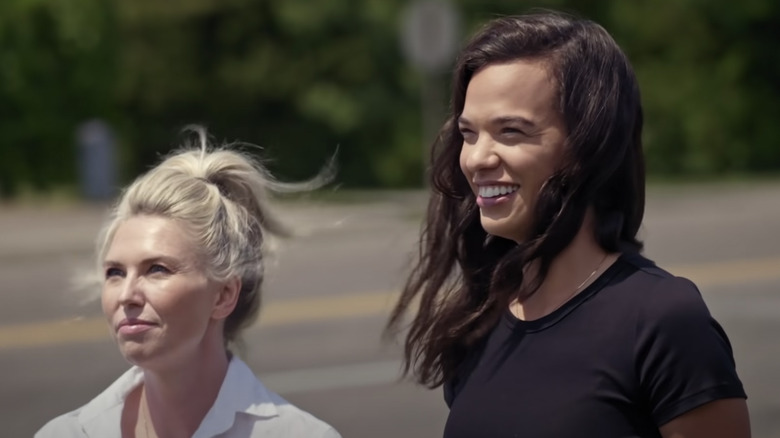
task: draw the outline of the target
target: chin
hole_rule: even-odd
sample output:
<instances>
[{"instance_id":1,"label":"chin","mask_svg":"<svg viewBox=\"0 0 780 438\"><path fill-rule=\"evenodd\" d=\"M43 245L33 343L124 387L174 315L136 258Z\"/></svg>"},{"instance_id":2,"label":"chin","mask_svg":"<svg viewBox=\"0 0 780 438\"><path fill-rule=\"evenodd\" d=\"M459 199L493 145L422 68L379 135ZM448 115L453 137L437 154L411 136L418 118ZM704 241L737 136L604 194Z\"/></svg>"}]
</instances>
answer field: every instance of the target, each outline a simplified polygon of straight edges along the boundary
<instances>
[{"instance_id":1,"label":"chin","mask_svg":"<svg viewBox=\"0 0 780 438\"><path fill-rule=\"evenodd\" d=\"M524 234L521 226L508 220L499 220L483 217L481 219L481 223L484 230L490 235L514 241L519 243L525 240Z\"/></svg>"},{"instance_id":2,"label":"chin","mask_svg":"<svg viewBox=\"0 0 780 438\"><path fill-rule=\"evenodd\" d=\"M120 348L120 352L126 361L133 365L142 366L150 359L150 355L146 353L135 348Z\"/></svg>"},{"instance_id":3,"label":"chin","mask_svg":"<svg viewBox=\"0 0 780 438\"><path fill-rule=\"evenodd\" d=\"M136 365L145 368L156 360L160 355L156 353L154 348L149 348L152 346L138 343L125 342L125 343L119 345L119 351L126 361L133 365Z\"/></svg>"}]
</instances>

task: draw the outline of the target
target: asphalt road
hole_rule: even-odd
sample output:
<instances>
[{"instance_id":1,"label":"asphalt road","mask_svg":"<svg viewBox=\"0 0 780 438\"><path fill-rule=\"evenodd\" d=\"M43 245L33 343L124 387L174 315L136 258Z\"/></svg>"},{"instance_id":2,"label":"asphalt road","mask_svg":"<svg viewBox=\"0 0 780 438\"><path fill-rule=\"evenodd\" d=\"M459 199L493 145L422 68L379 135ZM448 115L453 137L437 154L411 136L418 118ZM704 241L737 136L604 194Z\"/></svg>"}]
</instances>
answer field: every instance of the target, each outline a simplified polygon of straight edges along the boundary
<instances>
[{"instance_id":1,"label":"asphalt road","mask_svg":"<svg viewBox=\"0 0 780 438\"><path fill-rule=\"evenodd\" d=\"M429 390L398 380L399 345L382 341L380 335L388 309L403 280L414 246L425 199L422 193L364 194L346 203L298 202L281 205L282 215L302 232L302 237L280 244L273 266L269 266L265 306L260 323L245 335L245 358L262 380L289 400L334 425L346 437L435 437L441 434L447 412L439 390ZM29 437L48 419L82 405L108 385L127 367L111 342L99 314L99 305L85 291L74 291L70 282L76 272L89 268L92 243L105 211L99 206L70 206L50 207L0 206L0 415L3 437ZM696 280L711 310L730 336L741 376L748 392L754 437L780 438L780 264L780 183L667 187L651 189L642 236L646 241L646 254L674 273Z\"/></svg>"}]
</instances>

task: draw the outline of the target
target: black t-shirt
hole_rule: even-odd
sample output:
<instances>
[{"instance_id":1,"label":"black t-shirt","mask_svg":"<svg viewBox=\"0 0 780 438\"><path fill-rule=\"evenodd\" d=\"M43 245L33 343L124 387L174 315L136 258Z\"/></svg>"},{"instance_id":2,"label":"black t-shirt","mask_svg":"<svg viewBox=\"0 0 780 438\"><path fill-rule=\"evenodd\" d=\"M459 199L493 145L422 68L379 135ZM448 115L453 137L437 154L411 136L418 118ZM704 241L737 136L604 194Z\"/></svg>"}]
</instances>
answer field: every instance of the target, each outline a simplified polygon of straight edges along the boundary
<instances>
[{"instance_id":1,"label":"black t-shirt","mask_svg":"<svg viewBox=\"0 0 780 438\"><path fill-rule=\"evenodd\" d=\"M457 378L444 384L445 399L451 408L443 437L614 438L661 437L658 428L683 413L714 400L746 396L736 372L731 346L722 328L711 316L696 286L688 280L673 276L638 254L624 254L590 286L551 314L534 321L520 321L507 310L483 344L463 364Z\"/></svg>"}]
</instances>

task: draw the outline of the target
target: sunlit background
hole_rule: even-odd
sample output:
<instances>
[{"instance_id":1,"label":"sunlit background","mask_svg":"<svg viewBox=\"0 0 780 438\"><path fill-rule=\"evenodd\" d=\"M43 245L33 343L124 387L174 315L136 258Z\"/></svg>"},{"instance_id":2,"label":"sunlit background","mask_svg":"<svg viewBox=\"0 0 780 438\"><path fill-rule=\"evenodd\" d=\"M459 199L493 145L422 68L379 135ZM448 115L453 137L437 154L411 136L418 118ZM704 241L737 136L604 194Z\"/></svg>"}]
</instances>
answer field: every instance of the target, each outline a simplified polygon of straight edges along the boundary
<instances>
[{"instance_id":1,"label":"sunlit background","mask_svg":"<svg viewBox=\"0 0 780 438\"><path fill-rule=\"evenodd\" d=\"M380 339L381 325L409 264L425 203L423 182L425 149L446 111L452 51L489 18L546 7L582 15L603 24L628 54L639 77L645 113L645 145L651 185L644 236L648 254L674 272L693 278L731 337L739 370L747 386L756 437L780 437L780 350L772 334L780 331L780 104L780 2L769 0L538 1L500 0L419 1L359 0L3 0L0 4L0 396L0 422L9 436L29 436L48 419L82 405L108 385L126 367L109 341L95 305L69 288L74 271L89 264L92 245L108 203L121 187L182 141L181 128L194 122L206 126L217 141L241 141L259 145L269 168L282 180L310 178L335 154L339 169L337 179L325 194L281 202L279 206L290 222L307 230L306 237L283 245L269 279L263 322L247 334L247 361L268 385L351 436L423 437L440 435L446 413L440 394L395 381L400 349Z\"/></svg>"}]
</instances>

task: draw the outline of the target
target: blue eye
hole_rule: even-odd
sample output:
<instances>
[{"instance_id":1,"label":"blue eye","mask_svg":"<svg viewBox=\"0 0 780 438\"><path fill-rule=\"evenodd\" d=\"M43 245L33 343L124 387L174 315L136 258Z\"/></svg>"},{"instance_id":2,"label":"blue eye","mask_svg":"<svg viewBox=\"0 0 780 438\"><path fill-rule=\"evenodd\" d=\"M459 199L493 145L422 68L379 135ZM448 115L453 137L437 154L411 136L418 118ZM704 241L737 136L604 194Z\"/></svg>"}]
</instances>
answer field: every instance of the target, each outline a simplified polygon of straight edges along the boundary
<instances>
[{"instance_id":1,"label":"blue eye","mask_svg":"<svg viewBox=\"0 0 780 438\"><path fill-rule=\"evenodd\" d=\"M167 268L159 264L154 264L150 266L149 271L151 273L170 273L171 271Z\"/></svg>"},{"instance_id":2,"label":"blue eye","mask_svg":"<svg viewBox=\"0 0 780 438\"><path fill-rule=\"evenodd\" d=\"M123 273L120 269L113 267L109 268L107 268L105 272L105 276L107 279L116 276L121 276Z\"/></svg>"}]
</instances>

